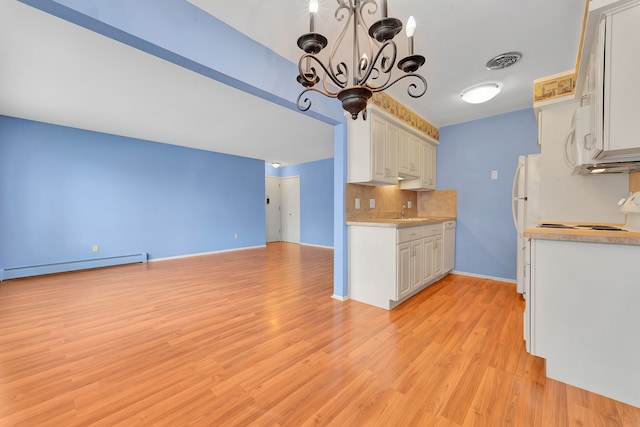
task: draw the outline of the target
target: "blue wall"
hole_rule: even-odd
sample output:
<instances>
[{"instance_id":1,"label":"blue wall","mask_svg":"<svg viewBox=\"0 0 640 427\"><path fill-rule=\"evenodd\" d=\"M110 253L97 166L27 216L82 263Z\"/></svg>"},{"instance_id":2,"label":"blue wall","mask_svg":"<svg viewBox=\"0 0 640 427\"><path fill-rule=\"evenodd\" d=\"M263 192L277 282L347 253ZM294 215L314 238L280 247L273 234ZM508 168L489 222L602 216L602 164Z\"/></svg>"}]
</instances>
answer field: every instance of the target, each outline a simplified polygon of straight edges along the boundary
<instances>
[{"instance_id":1,"label":"blue wall","mask_svg":"<svg viewBox=\"0 0 640 427\"><path fill-rule=\"evenodd\" d=\"M437 189L456 189L458 196L458 218L456 234L456 271L516 280L516 233L512 218L511 203L512 184L519 156L540 152L536 143L537 125L533 109L526 109L515 112L441 128L440 141L437 152ZM499 179L495 181L490 180L491 170L497 170Z\"/></svg>"},{"instance_id":2,"label":"blue wall","mask_svg":"<svg viewBox=\"0 0 640 427\"><path fill-rule=\"evenodd\" d=\"M134 251L148 252L151 259L261 245L265 245L264 178L264 161L256 160L12 118L0 116L0 268L16 267L97 257L91 250L92 245L99 245L99 256L120 255Z\"/></svg>"},{"instance_id":3,"label":"blue wall","mask_svg":"<svg viewBox=\"0 0 640 427\"><path fill-rule=\"evenodd\" d=\"M134 2L127 0L21 0L22 2L153 55L290 109L297 110L295 103L301 87L294 81L298 71L296 65L255 42L191 4L182 0L142 0ZM346 226L344 222L344 205L346 174L346 119L338 101L317 95L313 100L313 106L306 114L335 126L334 143L335 178L334 183L334 239L336 243L334 250L334 286L335 296L347 296L347 259ZM235 61L226 61L231 53Z\"/></svg>"},{"instance_id":4,"label":"blue wall","mask_svg":"<svg viewBox=\"0 0 640 427\"><path fill-rule=\"evenodd\" d=\"M265 162L265 176L269 176L280 177L281 175L281 170L282 169L273 167L270 163Z\"/></svg>"},{"instance_id":5,"label":"blue wall","mask_svg":"<svg viewBox=\"0 0 640 427\"><path fill-rule=\"evenodd\" d=\"M334 208L333 179L334 173L333 158L284 167L280 168L281 177L300 176L300 239L302 243L333 247L333 213Z\"/></svg>"}]
</instances>

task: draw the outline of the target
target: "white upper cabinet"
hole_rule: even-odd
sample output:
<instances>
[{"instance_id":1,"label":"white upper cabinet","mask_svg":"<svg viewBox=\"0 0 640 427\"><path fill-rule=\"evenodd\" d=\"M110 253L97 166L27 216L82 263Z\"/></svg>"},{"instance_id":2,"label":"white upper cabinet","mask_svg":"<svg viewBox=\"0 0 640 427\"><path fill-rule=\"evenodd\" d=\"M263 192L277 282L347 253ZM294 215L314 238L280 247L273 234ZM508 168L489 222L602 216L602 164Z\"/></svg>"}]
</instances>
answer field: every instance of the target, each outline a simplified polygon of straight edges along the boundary
<instances>
[{"instance_id":1,"label":"white upper cabinet","mask_svg":"<svg viewBox=\"0 0 640 427\"><path fill-rule=\"evenodd\" d=\"M640 67L640 57L637 53L640 40L640 1L603 1L590 2L590 9L585 37L586 42L580 66L578 87L581 91L583 105L589 108L589 132L583 142L593 158L599 161L623 161L640 160L640 119L640 105L638 101L637 80L637 71Z\"/></svg>"},{"instance_id":2,"label":"white upper cabinet","mask_svg":"<svg viewBox=\"0 0 640 427\"><path fill-rule=\"evenodd\" d=\"M401 189L421 191L434 190L436 189L436 146L429 142L425 141L420 141L419 150L419 158L418 162L419 168L419 173L417 178L411 179L406 179L401 182Z\"/></svg>"},{"instance_id":3,"label":"white upper cabinet","mask_svg":"<svg viewBox=\"0 0 640 427\"><path fill-rule=\"evenodd\" d=\"M369 106L367 120L348 120L348 182L369 185L397 185L399 176L404 178L402 188L420 190L435 190L435 153L437 141L423 137L395 119Z\"/></svg>"},{"instance_id":4,"label":"white upper cabinet","mask_svg":"<svg viewBox=\"0 0 640 427\"><path fill-rule=\"evenodd\" d=\"M371 185L385 185L396 184L398 179L398 128L374 112L370 112L368 120L349 120L348 153L348 169L349 182Z\"/></svg>"},{"instance_id":5,"label":"white upper cabinet","mask_svg":"<svg viewBox=\"0 0 640 427\"><path fill-rule=\"evenodd\" d=\"M403 129L399 129L398 149L399 153L399 165L398 172L400 176L407 178L416 178L420 176L420 152L422 141L411 133Z\"/></svg>"},{"instance_id":6,"label":"white upper cabinet","mask_svg":"<svg viewBox=\"0 0 640 427\"><path fill-rule=\"evenodd\" d=\"M606 16L605 43L605 60L604 117L603 150L604 156L640 152L640 104L638 98L637 79L640 68L640 56L638 52L640 44L640 3Z\"/></svg>"}]
</instances>

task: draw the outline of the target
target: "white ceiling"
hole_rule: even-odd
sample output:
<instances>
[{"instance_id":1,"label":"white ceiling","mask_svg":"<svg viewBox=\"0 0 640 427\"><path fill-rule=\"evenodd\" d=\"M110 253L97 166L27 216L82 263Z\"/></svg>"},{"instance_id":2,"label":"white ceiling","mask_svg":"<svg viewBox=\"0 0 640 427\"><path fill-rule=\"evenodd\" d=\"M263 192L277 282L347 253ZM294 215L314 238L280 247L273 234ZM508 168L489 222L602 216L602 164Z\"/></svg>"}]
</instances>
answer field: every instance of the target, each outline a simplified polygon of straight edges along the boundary
<instances>
[{"instance_id":1,"label":"white ceiling","mask_svg":"<svg viewBox=\"0 0 640 427\"><path fill-rule=\"evenodd\" d=\"M395 85L391 94L438 127L464 122L525 108L532 107L533 80L573 69L575 65L586 0L387 0L389 16L400 19L404 24L411 14L416 18L415 51L426 57L426 63L419 71L428 80L428 91L421 99L411 99L406 94L406 82ZM187 0L295 63L303 52L296 45L297 38L309 30L308 0L279 0L275 2L260 0L242 0L240 8L237 2L223 2L215 0ZM504 84L503 92L489 103L478 105L466 104L459 99L460 91L470 86L488 81L498 81ZM319 0L320 7L316 21L316 31L324 34L331 44L341 28L334 17L337 2L332 0ZM524 59L512 67L499 71L487 71L485 65L493 56L510 51L521 51ZM401 52L400 57L406 56L406 38L404 31L395 38Z\"/></svg>"},{"instance_id":2,"label":"white ceiling","mask_svg":"<svg viewBox=\"0 0 640 427\"><path fill-rule=\"evenodd\" d=\"M221 84L205 77L12 0L0 0L0 114L284 163L293 164L331 157L333 134L331 126ZM391 94L439 127L532 107L532 80L572 69L575 65L585 0L430 0L426 1L388 0L389 15L405 21L411 13L417 20L415 50L428 59L421 72L429 84L427 93L418 100L406 96L406 84L396 84ZM295 63L301 53L295 43L299 35L308 31L307 0L246 0L231 2L212 0L189 1ZM503 93L486 104L472 105L459 101L459 90L484 81L501 81L504 85ZM525 54L521 62L505 70L488 72L483 65L494 55L515 50ZM316 28L332 41L335 1L321 0ZM404 49L403 33L397 36L400 49Z\"/></svg>"},{"instance_id":3,"label":"white ceiling","mask_svg":"<svg viewBox=\"0 0 640 427\"><path fill-rule=\"evenodd\" d=\"M265 160L289 165L333 157L333 130L332 126L222 84L216 81L70 23L13 0L0 0L0 114L50 123Z\"/></svg>"}]
</instances>

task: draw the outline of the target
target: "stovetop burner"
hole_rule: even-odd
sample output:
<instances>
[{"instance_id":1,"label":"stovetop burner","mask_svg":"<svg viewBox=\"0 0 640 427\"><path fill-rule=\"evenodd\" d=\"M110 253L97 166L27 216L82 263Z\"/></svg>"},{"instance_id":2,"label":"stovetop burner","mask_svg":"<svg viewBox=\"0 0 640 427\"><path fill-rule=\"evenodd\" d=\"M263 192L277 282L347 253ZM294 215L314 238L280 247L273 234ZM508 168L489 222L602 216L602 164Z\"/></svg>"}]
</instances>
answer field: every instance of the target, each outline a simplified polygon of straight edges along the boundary
<instances>
[{"instance_id":1,"label":"stovetop burner","mask_svg":"<svg viewBox=\"0 0 640 427\"><path fill-rule=\"evenodd\" d=\"M546 228L569 229L588 229L604 231L619 231L626 232L627 230L621 228L616 226L601 225L593 224L586 224L572 225L553 223L542 223L538 224L538 228Z\"/></svg>"}]
</instances>

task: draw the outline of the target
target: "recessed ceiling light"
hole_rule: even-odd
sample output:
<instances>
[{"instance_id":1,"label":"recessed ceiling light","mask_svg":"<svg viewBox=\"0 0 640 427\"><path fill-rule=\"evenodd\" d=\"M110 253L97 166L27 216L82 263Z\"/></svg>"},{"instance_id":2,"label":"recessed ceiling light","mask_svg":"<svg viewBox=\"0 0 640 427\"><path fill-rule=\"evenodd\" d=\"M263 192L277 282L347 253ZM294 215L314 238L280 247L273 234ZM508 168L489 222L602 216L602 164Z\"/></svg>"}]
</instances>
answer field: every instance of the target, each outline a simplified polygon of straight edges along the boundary
<instances>
[{"instance_id":1,"label":"recessed ceiling light","mask_svg":"<svg viewBox=\"0 0 640 427\"><path fill-rule=\"evenodd\" d=\"M271 166L275 168L279 168L281 165L281 163L277 162L273 162L272 161Z\"/></svg>"},{"instance_id":2,"label":"recessed ceiling light","mask_svg":"<svg viewBox=\"0 0 640 427\"><path fill-rule=\"evenodd\" d=\"M486 102L498 95L502 89L502 83L491 82L493 83L485 83L470 87L461 92L460 96L464 101L468 103L475 104Z\"/></svg>"}]
</instances>

